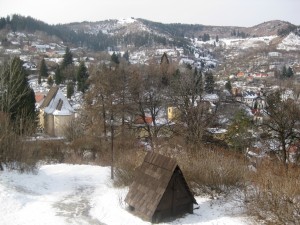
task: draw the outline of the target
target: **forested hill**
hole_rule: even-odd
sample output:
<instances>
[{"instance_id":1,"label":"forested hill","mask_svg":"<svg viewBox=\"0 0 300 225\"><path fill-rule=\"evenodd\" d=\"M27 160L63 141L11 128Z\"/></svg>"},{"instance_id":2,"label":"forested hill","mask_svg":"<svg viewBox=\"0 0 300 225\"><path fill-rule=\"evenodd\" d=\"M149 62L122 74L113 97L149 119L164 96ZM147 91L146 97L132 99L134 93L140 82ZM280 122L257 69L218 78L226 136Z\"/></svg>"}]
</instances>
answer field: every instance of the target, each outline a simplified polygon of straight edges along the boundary
<instances>
[{"instance_id":1,"label":"forested hill","mask_svg":"<svg viewBox=\"0 0 300 225\"><path fill-rule=\"evenodd\" d=\"M142 47L167 46L172 47L181 47L185 48L189 46L191 38L204 39L208 37L214 38L217 36L222 38L229 37L241 37L266 36L280 34L284 35L296 29L296 26L287 22L276 20L263 23L253 27L215 26L209 26L198 24L167 24L141 19L135 19L133 18L121 20L110 20L95 22L86 22L65 24L51 25L35 19L31 17L27 17L16 15L0 18L0 30L4 30L19 31L33 33L37 31L43 32L50 36L56 36L64 42L70 45L86 47L96 51L107 50L108 47L112 48L118 46L125 47L132 46L137 48ZM6 38L2 34L1 39Z\"/></svg>"}]
</instances>

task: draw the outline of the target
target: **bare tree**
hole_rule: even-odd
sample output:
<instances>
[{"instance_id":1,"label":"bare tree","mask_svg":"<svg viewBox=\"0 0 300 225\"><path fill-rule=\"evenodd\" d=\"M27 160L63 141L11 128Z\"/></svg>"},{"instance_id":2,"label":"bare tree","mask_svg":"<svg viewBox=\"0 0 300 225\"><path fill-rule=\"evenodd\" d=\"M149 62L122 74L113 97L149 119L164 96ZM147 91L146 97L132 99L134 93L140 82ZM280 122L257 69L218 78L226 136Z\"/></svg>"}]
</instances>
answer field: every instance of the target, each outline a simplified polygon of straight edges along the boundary
<instances>
[{"instance_id":1,"label":"bare tree","mask_svg":"<svg viewBox=\"0 0 300 225\"><path fill-rule=\"evenodd\" d=\"M143 120L144 128L147 134L151 146L154 150L156 146L155 144L160 132L162 127L166 125L160 124L158 120L161 113L163 113L166 108L166 102L165 85L162 81L162 74L161 76L159 65L152 62L149 66L140 66L132 75L136 79L132 79L129 87L132 104L132 113L134 113ZM151 123L147 122L147 117L151 117Z\"/></svg>"},{"instance_id":2,"label":"bare tree","mask_svg":"<svg viewBox=\"0 0 300 225\"><path fill-rule=\"evenodd\" d=\"M287 147L300 138L299 130L300 116L300 110L298 105L297 105L295 100L291 99L284 99L282 96L282 90L268 95L266 99L266 107L265 111L267 115L267 119L263 122L262 126L269 132L272 134L272 138L278 141L279 145L278 149L274 149L280 153L282 162L287 166L288 155L287 151Z\"/></svg>"},{"instance_id":3,"label":"bare tree","mask_svg":"<svg viewBox=\"0 0 300 225\"><path fill-rule=\"evenodd\" d=\"M190 143L196 143L201 142L207 128L214 122L215 118L215 111L211 107L210 102L203 100L202 95L203 89L203 85L202 74L192 70L188 69L183 69L177 76L172 79L171 85L170 98L173 105L175 107L179 110L177 122L181 122L180 130L186 139Z\"/></svg>"}]
</instances>

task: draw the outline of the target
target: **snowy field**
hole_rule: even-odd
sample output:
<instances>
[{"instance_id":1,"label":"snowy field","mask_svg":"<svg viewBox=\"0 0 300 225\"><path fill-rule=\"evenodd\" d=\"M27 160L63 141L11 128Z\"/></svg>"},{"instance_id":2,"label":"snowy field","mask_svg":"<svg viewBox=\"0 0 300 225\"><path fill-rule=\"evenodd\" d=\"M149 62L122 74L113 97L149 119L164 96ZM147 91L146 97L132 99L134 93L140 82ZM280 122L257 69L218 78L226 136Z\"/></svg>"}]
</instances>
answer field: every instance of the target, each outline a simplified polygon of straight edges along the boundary
<instances>
[{"instance_id":1,"label":"snowy field","mask_svg":"<svg viewBox=\"0 0 300 225\"><path fill-rule=\"evenodd\" d=\"M124 200L128 190L114 188L110 179L110 168L97 166L81 165L55 164L57 165L45 165L40 168L36 174L21 174L14 171L8 171L0 172L0 225L65 225L69 224L84 225L131 225L138 224L145 225L150 224L131 214L127 209ZM240 225L253 224L249 218L243 216L242 211L241 202L233 198L227 199L217 199L213 200L209 198L196 197L199 207L194 210L194 214L190 214L171 222L161 224L191 224L196 225L200 224L227 225Z\"/></svg>"}]
</instances>

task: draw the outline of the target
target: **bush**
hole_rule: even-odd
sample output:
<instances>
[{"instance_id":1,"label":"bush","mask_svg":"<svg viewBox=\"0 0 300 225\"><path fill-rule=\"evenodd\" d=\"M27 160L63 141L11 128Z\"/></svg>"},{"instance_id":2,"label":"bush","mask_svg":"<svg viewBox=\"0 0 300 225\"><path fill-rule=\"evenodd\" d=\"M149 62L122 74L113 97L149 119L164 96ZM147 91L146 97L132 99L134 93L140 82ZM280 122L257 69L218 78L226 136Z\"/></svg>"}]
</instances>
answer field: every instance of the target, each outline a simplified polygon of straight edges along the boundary
<instances>
[{"instance_id":1,"label":"bush","mask_svg":"<svg viewBox=\"0 0 300 225\"><path fill-rule=\"evenodd\" d=\"M297 167L286 169L283 165L276 163L268 163L264 162L258 169L257 172L252 174L251 179L252 183L251 188L246 188L246 194L248 201L248 208L250 213L264 220L269 224L300 224L300 169Z\"/></svg>"},{"instance_id":2,"label":"bush","mask_svg":"<svg viewBox=\"0 0 300 225\"><path fill-rule=\"evenodd\" d=\"M5 169L2 167L6 166L6 168L19 170L21 172L35 170L36 162L34 158L34 151L31 149L26 147L25 143L24 143L19 135L14 132L13 127L7 114L3 113L0 113L0 170Z\"/></svg>"},{"instance_id":3,"label":"bush","mask_svg":"<svg viewBox=\"0 0 300 225\"><path fill-rule=\"evenodd\" d=\"M135 169L142 164L143 161L146 154L146 152L145 151L140 149L136 143L136 139L129 134L125 134L127 135L119 140L117 139L115 142L115 152L114 156L115 164L114 177L115 175L114 185L117 186L128 186L133 182L135 175Z\"/></svg>"},{"instance_id":4,"label":"bush","mask_svg":"<svg viewBox=\"0 0 300 225\"><path fill-rule=\"evenodd\" d=\"M234 188L242 187L244 185L246 170L246 165L243 159L240 158L236 155L218 148L219 149L212 149L208 146L202 146L192 150L185 152L183 152L178 156L177 161L185 176L190 186L194 193L198 194L203 193L210 194L215 193L227 193Z\"/></svg>"}]
</instances>

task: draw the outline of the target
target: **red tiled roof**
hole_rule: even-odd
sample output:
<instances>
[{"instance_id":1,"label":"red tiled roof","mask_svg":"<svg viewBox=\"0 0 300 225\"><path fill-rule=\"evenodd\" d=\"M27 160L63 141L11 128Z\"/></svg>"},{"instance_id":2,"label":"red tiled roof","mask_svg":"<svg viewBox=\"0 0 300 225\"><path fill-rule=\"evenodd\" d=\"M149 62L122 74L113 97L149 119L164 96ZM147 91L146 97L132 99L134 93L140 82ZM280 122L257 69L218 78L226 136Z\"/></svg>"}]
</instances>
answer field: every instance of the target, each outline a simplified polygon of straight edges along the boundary
<instances>
[{"instance_id":1,"label":"red tiled roof","mask_svg":"<svg viewBox=\"0 0 300 225\"><path fill-rule=\"evenodd\" d=\"M45 97L45 94L41 93L35 93L35 101L38 103L42 101Z\"/></svg>"},{"instance_id":2,"label":"red tiled roof","mask_svg":"<svg viewBox=\"0 0 300 225\"><path fill-rule=\"evenodd\" d=\"M144 121L142 117L140 116L135 119L135 124L144 124ZM146 116L145 118L145 122L148 124L151 124L153 122L152 117Z\"/></svg>"}]
</instances>

